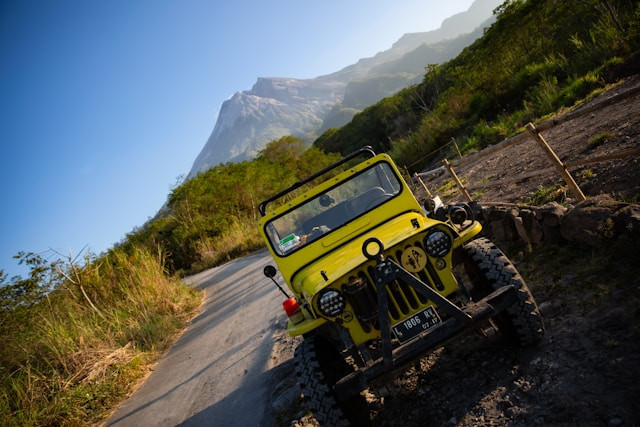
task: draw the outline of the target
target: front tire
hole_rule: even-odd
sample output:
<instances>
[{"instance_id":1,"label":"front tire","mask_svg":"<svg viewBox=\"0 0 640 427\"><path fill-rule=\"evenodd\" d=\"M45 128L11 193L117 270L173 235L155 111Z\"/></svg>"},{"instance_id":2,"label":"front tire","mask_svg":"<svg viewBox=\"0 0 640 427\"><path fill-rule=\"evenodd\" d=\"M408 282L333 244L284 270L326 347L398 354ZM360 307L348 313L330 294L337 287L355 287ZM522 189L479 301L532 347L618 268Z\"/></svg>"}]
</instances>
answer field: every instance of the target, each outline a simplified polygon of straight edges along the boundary
<instances>
[{"instance_id":1,"label":"front tire","mask_svg":"<svg viewBox=\"0 0 640 427\"><path fill-rule=\"evenodd\" d=\"M486 238L479 238L468 243L464 248L466 255L465 268L473 284L471 294L474 299L478 300L498 289L505 286L513 285L517 293L518 300L494 319L500 331L519 345L525 346L534 344L540 340L544 334L544 325L535 300L526 284L516 268L501 250Z\"/></svg>"},{"instance_id":2,"label":"front tire","mask_svg":"<svg viewBox=\"0 0 640 427\"><path fill-rule=\"evenodd\" d=\"M294 355L299 385L303 393L305 404L320 424L324 426L369 426L368 406L365 397L357 395L343 402L338 402L332 391L332 387L339 379L353 371L352 367L346 362L338 351L327 341L319 336L309 336L304 339L296 349Z\"/></svg>"}]
</instances>

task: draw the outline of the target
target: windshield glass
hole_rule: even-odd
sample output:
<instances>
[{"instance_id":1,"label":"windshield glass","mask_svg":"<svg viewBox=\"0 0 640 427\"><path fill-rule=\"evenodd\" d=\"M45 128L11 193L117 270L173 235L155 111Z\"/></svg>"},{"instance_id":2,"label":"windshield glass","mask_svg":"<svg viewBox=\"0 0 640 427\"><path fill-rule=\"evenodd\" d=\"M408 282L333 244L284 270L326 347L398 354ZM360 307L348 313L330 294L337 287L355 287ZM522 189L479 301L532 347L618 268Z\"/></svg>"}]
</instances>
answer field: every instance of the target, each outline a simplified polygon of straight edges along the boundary
<instances>
[{"instance_id":1,"label":"windshield glass","mask_svg":"<svg viewBox=\"0 0 640 427\"><path fill-rule=\"evenodd\" d=\"M300 205L283 215L267 223L266 228L267 234L277 254L285 255L336 229L378 206L399 193L402 188L398 178L387 163L379 163L331 189Z\"/></svg>"}]
</instances>

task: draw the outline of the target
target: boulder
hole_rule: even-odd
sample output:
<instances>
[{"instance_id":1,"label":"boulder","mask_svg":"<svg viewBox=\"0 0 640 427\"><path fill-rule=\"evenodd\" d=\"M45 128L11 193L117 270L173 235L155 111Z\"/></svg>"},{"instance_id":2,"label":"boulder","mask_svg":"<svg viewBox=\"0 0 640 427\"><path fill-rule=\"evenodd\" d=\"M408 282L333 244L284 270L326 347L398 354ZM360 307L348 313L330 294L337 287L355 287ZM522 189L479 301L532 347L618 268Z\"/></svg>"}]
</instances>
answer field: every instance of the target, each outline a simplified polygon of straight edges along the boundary
<instances>
[{"instance_id":1,"label":"boulder","mask_svg":"<svg viewBox=\"0 0 640 427\"><path fill-rule=\"evenodd\" d=\"M579 203L560 218L560 232L563 238L567 240L587 245L593 247L600 247L608 239L615 237L616 233L616 228L613 219L614 215L629 205L627 203L619 202L606 195L599 195Z\"/></svg>"},{"instance_id":2,"label":"boulder","mask_svg":"<svg viewBox=\"0 0 640 427\"><path fill-rule=\"evenodd\" d=\"M490 207L489 209L485 210L486 214L486 218L488 222L500 221L504 219L505 215L505 210L498 207Z\"/></svg>"},{"instance_id":3,"label":"boulder","mask_svg":"<svg viewBox=\"0 0 640 427\"><path fill-rule=\"evenodd\" d=\"M560 244L565 241L560 231L560 226L552 226L543 224L541 224L544 244Z\"/></svg>"},{"instance_id":4,"label":"boulder","mask_svg":"<svg viewBox=\"0 0 640 427\"><path fill-rule=\"evenodd\" d=\"M523 209L520 213L521 218L528 237L528 241L534 245L540 245L543 241L543 232L542 228L540 224L536 218L536 214L532 211L527 209Z\"/></svg>"},{"instance_id":5,"label":"boulder","mask_svg":"<svg viewBox=\"0 0 640 427\"><path fill-rule=\"evenodd\" d=\"M514 224L518 234L519 238L525 242L526 243L531 243L522 218L519 216L514 218Z\"/></svg>"},{"instance_id":6,"label":"boulder","mask_svg":"<svg viewBox=\"0 0 640 427\"><path fill-rule=\"evenodd\" d=\"M496 241L500 241L505 242L518 240L519 236L513 216L506 215L502 220L493 221L489 224L488 231L489 235L493 237Z\"/></svg>"},{"instance_id":7,"label":"boulder","mask_svg":"<svg viewBox=\"0 0 640 427\"><path fill-rule=\"evenodd\" d=\"M485 236L495 240L504 242L518 240L535 245L548 244L559 244L567 240L598 248L605 242L617 242L621 244L630 245L640 249L640 205L631 204L617 201L607 195L598 195L567 209L558 203L553 202L535 210L523 208L519 210L515 208L493 207L481 209L477 216L483 224Z\"/></svg>"},{"instance_id":8,"label":"boulder","mask_svg":"<svg viewBox=\"0 0 640 427\"><path fill-rule=\"evenodd\" d=\"M615 212L611 218L613 222L615 232L617 236L625 236L636 245L640 245L640 205L628 205Z\"/></svg>"},{"instance_id":9,"label":"boulder","mask_svg":"<svg viewBox=\"0 0 640 427\"><path fill-rule=\"evenodd\" d=\"M560 223L560 218L566 213L567 209L558 203L556 202L552 202L545 205L537 211L537 216L538 220L543 226L552 227L558 227Z\"/></svg>"}]
</instances>

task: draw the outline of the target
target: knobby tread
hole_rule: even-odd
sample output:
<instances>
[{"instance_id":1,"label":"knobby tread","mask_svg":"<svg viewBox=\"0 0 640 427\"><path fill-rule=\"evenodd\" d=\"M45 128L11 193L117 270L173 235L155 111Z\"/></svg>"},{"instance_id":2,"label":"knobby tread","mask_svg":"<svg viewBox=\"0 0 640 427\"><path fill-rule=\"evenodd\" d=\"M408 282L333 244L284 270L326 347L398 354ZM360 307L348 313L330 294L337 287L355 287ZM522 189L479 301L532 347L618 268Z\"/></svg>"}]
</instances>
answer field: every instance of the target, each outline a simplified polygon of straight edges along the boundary
<instances>
[{"instance_id":1,"label":"knobby tread","mask_svg":"<svg viewBox=\"0 0 640 427\"><path fill-rule=\"evenodd\" d=\"M492 291L508 285L513 285L517 291L518 301L504 311L500 318L505 334L510 336L521 345L525 346L534 344L540 340L544 333L544 326L543 321L534 298L525 282L515 267L502 251L486 238L479 238L468 243L465 247L465 251L479 270L486 284L490 286Z\"/></svg>"},{"instance_id":2,"label":"knobby tread","mask_svg":"<svg viewBox=\"0 0 640 427\"><path fill-rule=\"evenodd\" d=\"M346 427L350 425L344 414L333 395L321 369L318 357L315 340L311 337L304 340L299 344L294 353L296 374L298 378L298 382L303 394L303 399L307 408L311 411L318 422L324 426L342 426Z\"/></svg>"}]
</instances>

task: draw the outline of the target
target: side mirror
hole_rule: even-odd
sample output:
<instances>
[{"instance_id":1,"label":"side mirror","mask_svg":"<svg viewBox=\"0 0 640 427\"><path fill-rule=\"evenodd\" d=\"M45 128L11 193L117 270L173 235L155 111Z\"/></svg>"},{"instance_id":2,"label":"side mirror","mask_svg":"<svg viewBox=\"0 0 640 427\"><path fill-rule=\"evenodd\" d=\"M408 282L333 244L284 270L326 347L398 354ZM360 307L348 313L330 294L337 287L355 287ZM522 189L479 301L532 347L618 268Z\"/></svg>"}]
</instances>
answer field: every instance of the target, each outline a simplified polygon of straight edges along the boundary
<instances>
[{"instance_id":1,"label":"side mirror","mask_svg":"<svg viewBox=\"0 0 640 427\"><path fill-rule=\"evenodd\" d=\"M268 265L264 267L263 271L264 275L268 278L272 278L276 276L277 271L275 267L271 265Z\"/></svg>"},{"instance_id":2,"label":"side mirror","mask_svg":"<svg viewBox=\"0 0 640 427\"><path fill-rule=\"evenodd\" d=\"M268 278L270 278L277 287L285 296L288 300L290 298L289 296L283 288L278 284L274 278L276 275L277 270L274 266L270 265L266 265L263 270L264 275Z\"/></svg>"}]
</instances>

